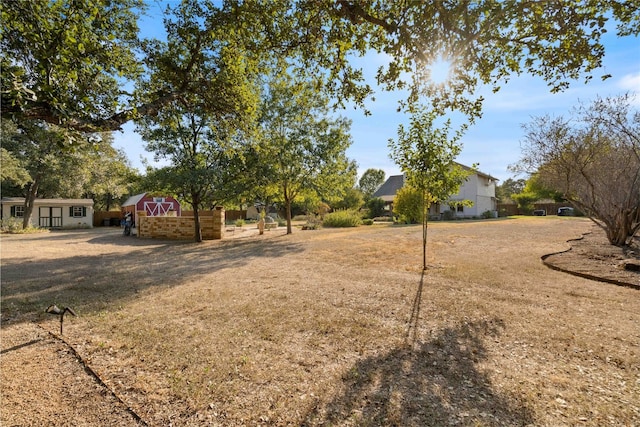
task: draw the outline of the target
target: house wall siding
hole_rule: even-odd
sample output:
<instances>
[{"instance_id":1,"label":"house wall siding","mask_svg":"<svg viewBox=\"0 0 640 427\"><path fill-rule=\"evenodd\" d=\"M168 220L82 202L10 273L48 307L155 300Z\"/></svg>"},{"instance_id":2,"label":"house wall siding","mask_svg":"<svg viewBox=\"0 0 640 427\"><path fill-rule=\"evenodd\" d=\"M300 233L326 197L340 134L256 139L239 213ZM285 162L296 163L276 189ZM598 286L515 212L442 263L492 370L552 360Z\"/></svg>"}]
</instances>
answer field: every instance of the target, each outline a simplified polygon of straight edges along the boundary
<instances>
[{"instance_id":1,"label":"house wall siding","mask_svg":"<svg viewBox=\"0 0 640 427\"><path fill-rule=\"evenodd\" d=\"M497 209L495 195L495 182L489 180L488 178L475 174L468 177L461 187L459 192L455 195L451 197L451 201L462 200L470 200L474 204L471 206L465 206L462 212L456 212L456 216L463 217L479 216L486 211L494 211Z\"/></svg>"}]
</instances>

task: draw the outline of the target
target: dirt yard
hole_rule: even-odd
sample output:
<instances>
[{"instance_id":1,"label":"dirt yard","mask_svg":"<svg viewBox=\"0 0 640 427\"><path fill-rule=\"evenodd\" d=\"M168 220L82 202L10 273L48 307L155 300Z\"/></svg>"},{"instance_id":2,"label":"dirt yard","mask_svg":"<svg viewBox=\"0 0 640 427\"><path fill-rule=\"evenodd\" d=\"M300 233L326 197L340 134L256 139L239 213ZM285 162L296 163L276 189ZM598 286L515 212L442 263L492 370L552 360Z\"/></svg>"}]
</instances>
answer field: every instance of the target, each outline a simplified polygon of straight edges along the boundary
<instances>
[{"instance_id":1,"label":"dirt yard","mask_svg":"<svg viewBox=\"0 0 640 427\"><path fill-rule=\"evenodd\" d=\"M138 426L639 426L640 420L640 290L581 278L547 268L540 257L576 246L567 253L546 259L564 268L573 264L600 276L619 274L616 280L640 285L640 274L618 269L619 260L639 255L602 245L601 234L587 219L536 217L429 224L428 271L421 272L421 227L378 225L350 229L296 230L288 237L281 228L258 236L253 229L235 233L225 240L196 243L146 240L122 236L118 228L1 236L0 425L5 426ZM72 308L79 316L66 315L61 337L59 317L43 312L51 304ZM566 243L589 232L581 241Z\"/></svg>"}]
</instances>

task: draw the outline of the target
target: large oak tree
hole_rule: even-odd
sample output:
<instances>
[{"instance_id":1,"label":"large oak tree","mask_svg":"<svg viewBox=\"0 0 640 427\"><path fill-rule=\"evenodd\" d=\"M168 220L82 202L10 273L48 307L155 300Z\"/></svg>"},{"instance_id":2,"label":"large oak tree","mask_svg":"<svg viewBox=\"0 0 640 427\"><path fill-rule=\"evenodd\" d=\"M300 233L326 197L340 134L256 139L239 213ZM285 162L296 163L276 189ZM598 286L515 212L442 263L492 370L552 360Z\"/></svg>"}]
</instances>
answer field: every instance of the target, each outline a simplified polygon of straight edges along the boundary
<instances>
[{"instance_id":1,"label":"large oak tree","mask_svg":"<svg viewBox=\"0 0 640 427\"><path fill-rule=\"evenodd\" d=\"M203 240L198 211L215 203L236 197L232 192L245 174L241 152L246 151L245 137L251 128L258 101L256 87L251 79L255 74L252 68L253 61L229 33L233 29L226 26L227 22L198 1L185 1L176 8L171 20L166 20L167 40L148 42L144 47L148 54L146 61L150 74L141 85L147 93L154 94L163 91L174 95L156 114L140 117L138 129L149 148L157 157L169 160L171 165L164 172L165 186L173 189L193 207L195 221L194 238L197 242Z\"/></svg>"},{"instance_id":2,"label":"large oak tree","mask_svg":"<svg viewBox=\"0 0 640 427\"><path fill-rule=\"evenodd\" d=\"M277 187L286 210L287 234L292 233L291 216L292 203L305 191L313 191L325 200L334 196L343 196L345 191L354 185L356 170L355 164L346 157L346 149L351 145L350 122L343 118L332 118L325 98L307 81L301 81L283 72L271 80L263 100L260 119L261 129L261 141L260 145L263 155L267 183Z\"/></svg>"}]
</instances>

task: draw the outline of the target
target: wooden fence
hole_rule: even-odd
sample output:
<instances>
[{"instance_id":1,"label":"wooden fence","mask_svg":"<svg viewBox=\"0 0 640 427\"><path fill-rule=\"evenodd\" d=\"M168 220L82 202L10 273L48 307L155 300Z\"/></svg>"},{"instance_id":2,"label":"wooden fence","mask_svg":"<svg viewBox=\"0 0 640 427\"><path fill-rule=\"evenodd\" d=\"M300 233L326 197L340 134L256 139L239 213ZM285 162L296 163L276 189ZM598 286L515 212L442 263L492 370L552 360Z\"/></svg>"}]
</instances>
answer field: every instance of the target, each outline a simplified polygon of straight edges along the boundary
<instances>
[{"instance_id":1,"label":"wooden fence","mask_svg":"<svg viewBox=\"0 0 640 427\"><path fill-rule=\"evenodd\" d=\"M526 215L531 215L533 210L544 210L546 213L546 215L557 215L557 212L560 207L570 207L573 205L566 203L534 203L532 211L526 211L518 208L517 204L498 203L497 208L498 208L499 216Z\"/></svg>"},{"instance_id":2,"label":"wooden fence","mask_svg":"<svg viewBox=\"0 0 640 427\"><path fill-rule=\"evenodd\" d=\"M120 222L123 216L120 211L94 211L93 226L120 226Z\"/></svg>"}]
</instances>

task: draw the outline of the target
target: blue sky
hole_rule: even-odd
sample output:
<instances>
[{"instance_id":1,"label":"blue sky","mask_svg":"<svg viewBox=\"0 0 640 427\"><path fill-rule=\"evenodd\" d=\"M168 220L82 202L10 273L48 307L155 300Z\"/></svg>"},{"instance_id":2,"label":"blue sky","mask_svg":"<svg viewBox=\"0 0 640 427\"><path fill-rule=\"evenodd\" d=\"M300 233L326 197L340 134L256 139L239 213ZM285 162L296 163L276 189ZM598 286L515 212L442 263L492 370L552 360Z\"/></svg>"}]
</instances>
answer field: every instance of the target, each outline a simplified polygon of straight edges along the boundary
<instances>
[{"instance_id":1,"label":"blue sky","mask_svg":"<svg viewBox=\"0 0 640 427\"><path fill-rule=\"evenodd\" d=\"M598 96L602 97L619 95L626 92L637 93L636 101L640 104L640 40L635 37L616 38L614 28L603 37L606 50L602 68L596 71L592 80L586 84L583 79L572 82L570 88L559 94L551 94L544 80L526 75L512 77L497 94L486 88L481 88L478 93L484 97L483 117L467 130L462 139L463 149L457 161L466 165L479 164L478 169L503 181L513 175L507 167L519 161L520 155L520 145L523 139L522 124L530 122L533 117L545 115L567 115L572 107L581 102L590 102ZM387 176L401 173L399 169L389 157L388 140L396 138L398 125L407 122L407 116L396 112L397 101L402 95L376 90L376 101L366 104L372 114L366 117L361 110L347 109L338 113L352 120L351 132L353 143L346 154L358 163L359 176L368 168L383 169ZM114 146L124 150L133 166L143 171L142 158L153 164L153 153L146 152L143 141L135 132L135 126L129 122L122 131L114 133ZM159 27L161 2L154 2L147 15L140 23L142 31L147 34ZM363 64L365 75L374 74L383 58L377 55L371 55L358 60ZM599 76L610 73L612 78L602 81Z\"/></svg>"}]
</instances>

